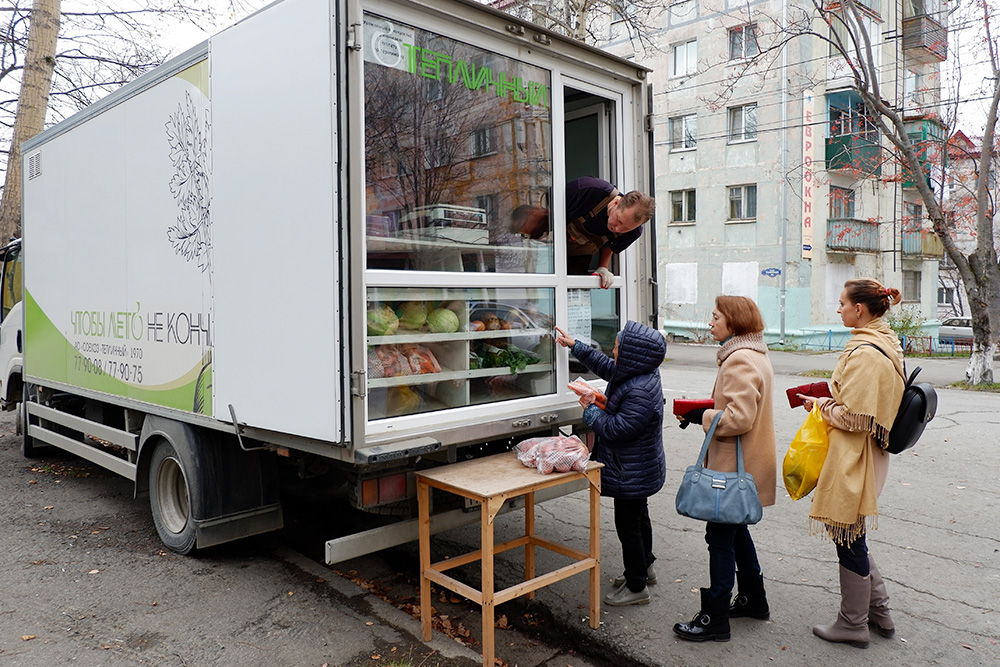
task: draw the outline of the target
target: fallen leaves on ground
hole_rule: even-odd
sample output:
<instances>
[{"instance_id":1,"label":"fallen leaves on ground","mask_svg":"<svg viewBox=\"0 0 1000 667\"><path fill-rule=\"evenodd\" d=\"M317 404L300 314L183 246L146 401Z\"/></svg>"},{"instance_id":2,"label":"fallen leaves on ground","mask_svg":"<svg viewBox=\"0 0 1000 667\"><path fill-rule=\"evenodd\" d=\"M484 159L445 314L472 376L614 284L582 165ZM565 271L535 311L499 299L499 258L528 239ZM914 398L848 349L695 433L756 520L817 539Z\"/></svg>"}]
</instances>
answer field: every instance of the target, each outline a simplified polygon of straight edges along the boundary
<instances>
[{"instance_id":1,"label":"fallen leaves on ground","mask_svg":"<svg viewBox=\"0 0 1000 667\"><path fill-rule=\"evenodd\" d=\"M29 469L33 472L38 473L64 477L79 477L77 478L89 477L92 471L91 467L67 464L53 463L39 464L31 465ZM37 481L32 481L28 483L37 483Z\"/></svg>"}]
</instances>

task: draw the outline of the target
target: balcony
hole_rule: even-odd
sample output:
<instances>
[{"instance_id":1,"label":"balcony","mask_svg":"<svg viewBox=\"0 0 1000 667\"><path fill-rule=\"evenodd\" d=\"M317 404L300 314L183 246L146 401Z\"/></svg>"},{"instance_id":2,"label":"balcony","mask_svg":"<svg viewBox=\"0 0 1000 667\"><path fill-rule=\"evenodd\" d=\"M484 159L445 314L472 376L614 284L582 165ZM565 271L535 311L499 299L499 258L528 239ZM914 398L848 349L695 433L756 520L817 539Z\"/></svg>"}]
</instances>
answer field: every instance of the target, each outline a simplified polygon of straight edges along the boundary
<instances>
[{"instance_id":1,"label":"balcony","mask_svg":"<svg viewBox=\"0 0 1000 667\"><path fill-rule=\"evenodd\" d=\"M847 171L859 177L866 176L877 176L881 174L880 145L876 142L871 140L860 134L848 134L829 137L826 142L826 163L828 171Z\"/></svg>"},{"instance_id":2,"label":"balcony","mask_svg":"<svg viewBox=\"0 0 1000 667\"><path fill-rule=\"evenodd\" d=\"M947 32L943 25L927 15L919 15L903 19L903 36L902 47L906 56L919 63L943 62L947 57Z\"/></svg>"},{"instance_id":3,"label":"balcony","mask_svg":"<svg viewBox=\"0 0 1000 667\"><path fill-rule=\"evenodd\" d=\"M916 188L917 186L911 170L907 167L901 164L900 169L899 181L904 188ZM929 186L933 188L930 178L931 173L930 166L927 160L920 158L920 162L922 167L923 179Z\"/></svg>"},{"instance_id":4,"label":"balcony","mask_svg":"<svg viewBox=\"0 0 1000 667\"><path fill-rule=\"evenodd\" d=\"M922 177L930 186L932 167L936 165L939 171L942 167L942 147L944 143L945 131L943 123L935 118L918 118L905 121L906 131L921 165ZM915 179L910 169L904 165L900 165L900 179L903 187L910 188L916 187Z\"/></svg>"},{"instance_id":5,"label":"balcony","mask_svg":"<svg viewBox=\"0 0 1000 667\"><path fill-rule=\"evenodd\" d=\"M828 251L841 252L878 252L880 248L879 243L879 224L868 220L853 218L832 218L827 221L827 237L826 246Z\"/></svg>"},{"instance_id":6,"label":"balcony","mask_svg":"<svg viewBox=\"0 0 1000 667\"><path fill-rule=\"evenodd\" d=\"M908 231L904 230L902 233L902 254L909 257L934 258L941 259L944 255L943 244L939 237L930 230L918 230Z\"/></svg>"}]
</instances>

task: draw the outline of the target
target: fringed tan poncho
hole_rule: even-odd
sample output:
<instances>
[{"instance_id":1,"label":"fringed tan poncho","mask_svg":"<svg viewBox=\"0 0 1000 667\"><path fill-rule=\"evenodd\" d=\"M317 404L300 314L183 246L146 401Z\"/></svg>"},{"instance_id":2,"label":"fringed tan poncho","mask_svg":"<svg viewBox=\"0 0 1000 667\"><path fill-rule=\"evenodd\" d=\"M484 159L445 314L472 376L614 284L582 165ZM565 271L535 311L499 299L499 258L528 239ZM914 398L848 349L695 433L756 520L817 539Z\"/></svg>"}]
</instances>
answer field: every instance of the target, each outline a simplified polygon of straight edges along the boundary
<instances>
[{"instance_id":1,"label":"fringed tan poncho","mask_svg":"<svg viewBox=\"0 0 1000 667\"><path fill-rule=\"evenodd\" d=\"M810 533L823 529L838 544L850 543L865 532L866 524L872 529L877 528L877 495L881 486L876 479L876 458L880 461L883 470L887 470L885 447L904 389L902 351L896 335L879 317L864 326L853 330L831 378L832 398L820 399L824 412L834 411L841 428L829 428L829 450L814 493L810 513ZM868 344L876 345L884 354Z\"/></svg>"}]
</instances>

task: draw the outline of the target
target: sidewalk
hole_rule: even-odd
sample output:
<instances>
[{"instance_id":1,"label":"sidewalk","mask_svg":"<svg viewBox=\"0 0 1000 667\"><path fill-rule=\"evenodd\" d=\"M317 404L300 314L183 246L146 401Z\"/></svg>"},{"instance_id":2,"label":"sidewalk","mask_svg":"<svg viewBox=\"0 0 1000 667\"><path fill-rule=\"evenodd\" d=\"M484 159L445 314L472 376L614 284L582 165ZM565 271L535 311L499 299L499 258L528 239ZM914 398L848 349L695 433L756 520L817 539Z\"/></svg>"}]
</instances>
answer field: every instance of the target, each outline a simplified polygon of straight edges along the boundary
<instances>
[{"instance_id":1,"label":"sidewalk","mask_svg":"<svg viewBox=\"0 0 1000 667\"><path fill-rule=\"evenodd\" d=\"M734 621L732 642L696 644L675 640L672 624L690 619L698 609L698 588L708 584L707 557L702 523L678 516L673 508L675 487L700 446L700 435L682 431L668 421L664 432L669 474L664 489L651 500L659 583L651 589L653 602L645 607L603 608L603 626L595 631L587 627L585 581L575 577L539 591L536 602L514 610L535 609L540 617L551 614L550 637L565 636L588 655L587 661L573 661L560 652L558 661L541 662L498 639L497 654L511 665L702 665L739 663L743 667L783 664L796 667L836 663L897 666L964 665L1000 665L1000 616L996 611L1000 577L1000 494L993 483L999 456L1000 396L940 388L938 414L915 448L893 459L889 480L880 500L880 528L869 535L869 544L887 584L898 632L891 640L875 635L867 651L824 642L811 634L813 624L833 622L840 602L835 550L830 542L807 535L808 499L792 503L779 483L778 502L752 530L767 581L772 617L768 622L740 619ZM586 544L586 495L578 494L542 504L536 518L539 533L558 536L567 546L580 549ZM695 396L710 388L715 369L696 365L687 352L684 361L664 364L664 385ZM611 502L602 501L602 576L610 592L610 579L622 571L619 548L614 536ZM479 539L475 525L435 537L435 558L464 552ZM776 353L775 366L832 367L837 356ZM517 550L497 556L497 585L510 585L521 575L521 556ZM924 369L935 385L947 385L962 361L931 359ZM780 413L777 428L779 461L804 415ZM519 529L520 512L498 518L497 540L506 539ZM787 372L776 377L775 395L783 401L784 389L802 381ZM539 553L538 570L563 564L558 558ZM700 354L714 357L714 349L708 347Z\"/></svg>"}]
</instances>

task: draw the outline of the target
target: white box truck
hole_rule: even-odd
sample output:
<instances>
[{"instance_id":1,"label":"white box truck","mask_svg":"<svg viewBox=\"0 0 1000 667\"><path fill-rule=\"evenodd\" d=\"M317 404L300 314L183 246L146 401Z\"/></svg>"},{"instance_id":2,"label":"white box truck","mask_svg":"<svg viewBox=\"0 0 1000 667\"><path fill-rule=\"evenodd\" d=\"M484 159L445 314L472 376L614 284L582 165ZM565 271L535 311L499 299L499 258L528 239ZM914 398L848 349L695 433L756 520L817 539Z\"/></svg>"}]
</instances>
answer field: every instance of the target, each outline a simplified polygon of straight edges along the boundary
<instances>
[{"instance_id":1,"label":"white box truck","mask_svg":"<svg viewBox=\"0 0 1000 667\"><path fill-rule=\"evenodd\" d=\"M276 2L24 144L23 246L6 250L11 294L19 293L23 266L23 321L4 288L4 337L17 360L7 363L2 395L8 407L21 403L25 455L55 445L135 481L136 496L148 497L157 531L166 545L180 554L282 526L278 471L283 467L346 484L356 508L399 515L399 524L327 543L329 562L413 539L414 471L508 448L522 437L572 428L581 420L565 349L553 345L552 326L559 323L610 352L616 330L629 318L654 324L652 228L615 260L616 283L606 291L592 275L566 275L565 184L579 175L598 175L626 190L650 188L646 69L479 4L462 0L284 0ZM548 233L524 239L515 222L526 208L548 208ZM449 509L441 495L434 510Z\"/></svg>"}]
</instances>

